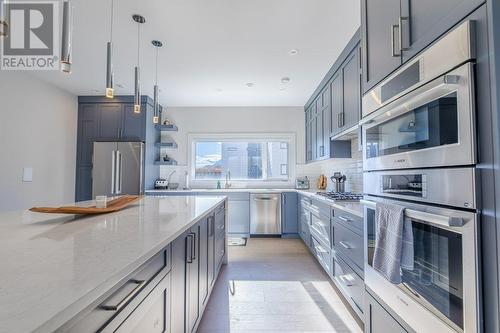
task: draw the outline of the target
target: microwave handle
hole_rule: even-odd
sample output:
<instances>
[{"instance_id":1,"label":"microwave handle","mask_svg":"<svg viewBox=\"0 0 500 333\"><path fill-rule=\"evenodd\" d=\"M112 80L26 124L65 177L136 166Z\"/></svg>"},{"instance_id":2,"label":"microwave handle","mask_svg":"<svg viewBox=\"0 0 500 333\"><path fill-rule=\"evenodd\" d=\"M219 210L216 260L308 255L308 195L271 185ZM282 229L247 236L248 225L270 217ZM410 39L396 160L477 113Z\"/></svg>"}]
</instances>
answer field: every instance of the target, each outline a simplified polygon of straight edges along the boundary
<instances>
[{"instance_id":1,"label":"microwave handle","mask_svg":"<svg viewBox=\"0 0 500 333\"><path fill-rule=\"evenodd\" d=\"M425 212L417 211L409 209L405 209L405 213L404 213L406 217L418 220L425 221L438 225L449 227L462 227L464 223L462 218L446 216L439 215ZM376 203L371 201L361 200L361 204L371 209L376 209Z\"/></svg>"}]
</instances>

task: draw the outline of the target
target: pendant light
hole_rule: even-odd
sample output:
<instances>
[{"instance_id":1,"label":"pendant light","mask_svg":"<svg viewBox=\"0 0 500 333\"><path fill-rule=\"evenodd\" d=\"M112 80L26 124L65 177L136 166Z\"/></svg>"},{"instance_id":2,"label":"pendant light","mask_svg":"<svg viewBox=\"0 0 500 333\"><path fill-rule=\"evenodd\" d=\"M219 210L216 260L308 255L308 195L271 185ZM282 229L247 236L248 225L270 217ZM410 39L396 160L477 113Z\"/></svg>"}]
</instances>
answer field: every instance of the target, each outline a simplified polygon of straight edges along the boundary
<instances>
[{"instance_id":1,"label":"pendant light","mask_svg":"<svg viewBox=\"0 0 500 333\"><path fill-rule=\"evenodd\" d=\"M163 45L161 41L157 40L152 40L152 44L156 49L155 70L156 72L154 90L154 108L153 123L157 124L158 122L159 124L159 107L160 109L159 100L159 96L158 75L158 58L159 50Z\"/></svg>"},{"instance_id":2,"label":"pendant light","mask_svg":"<svg viewBox=\"0 0 500 333\"><path fill-rule=\"evenodd\" d=\"M72 30L73 12L71 4L69 0L65 0L63 3L63 12L62 35L61 58L61 70L66 73L71 74L71 63L72 41Z\"/></svg>"},{"instance_id":3,"label":"pendant light","mask_svg":"<svg viewBox=\"0 0 500 333\"><path fill-rule=\"evenodd\" d=\"M132 17L134 21L138 24L137 49L137 64L135 68L135 78L134 101L134 113L141 113L141 106L140 83L140 28L141 24L144 24L146 20L143 16L137 14Z\"/></svg>"},{"instance_id":4,"label":"pendant light","mask_svg":"<svg viewBox=\"0 0 500 333\"><path fill-rule=\"evenodd\" d=\"M112 60L113 42L113 26L114 20L113 22L114 14L114 0L111 0L111 4L110 27L110 39L107 45L107 58L106 81L106 87L105 96L108 98L114 98L114 77Z\"/></svg>"}]
</instances>

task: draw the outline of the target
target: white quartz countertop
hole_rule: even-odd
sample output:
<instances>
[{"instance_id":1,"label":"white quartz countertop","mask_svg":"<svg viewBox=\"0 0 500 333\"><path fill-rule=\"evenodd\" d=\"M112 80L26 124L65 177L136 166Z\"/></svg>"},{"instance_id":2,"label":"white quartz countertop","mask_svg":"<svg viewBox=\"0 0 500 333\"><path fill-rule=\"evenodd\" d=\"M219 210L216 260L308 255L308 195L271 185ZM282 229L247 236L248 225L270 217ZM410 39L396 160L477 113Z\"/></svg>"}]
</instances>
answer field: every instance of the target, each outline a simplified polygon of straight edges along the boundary
<instances>
[{"instance_id":1,"label":"white quartz countertop","mask_svg":"<svg viewBox=\"0 0 500 333\"><path fill-rule=\"evenodd\" d=\"M163 194L172 195L184 195L192 193L271 193L294 192L304 195L323 202L333 207L340 209L357 216L363 218L364 214L364 210L362 205L360 202L352 201L333 201L317 194L319 190L300 190L291 188L271 189L262 189L240 188L232 188L228 189L200 189L178 190L147 190L145 194L154 195L159 195Z\"/></svg>"},{"instance_id":2,"label":"white quartz countertop","mask_svg":"<svg viewBox=\"0 0 500 333\"><path fill-rule=\"evenodd\" d=\"M161 197L148 196L122 211L110 214L85 217L35 213L24 211L0 214L0 332L51 332L77 314L184 232L218 205L225 200L224 196L181 196Z\"/></svg>"}]
</instances>

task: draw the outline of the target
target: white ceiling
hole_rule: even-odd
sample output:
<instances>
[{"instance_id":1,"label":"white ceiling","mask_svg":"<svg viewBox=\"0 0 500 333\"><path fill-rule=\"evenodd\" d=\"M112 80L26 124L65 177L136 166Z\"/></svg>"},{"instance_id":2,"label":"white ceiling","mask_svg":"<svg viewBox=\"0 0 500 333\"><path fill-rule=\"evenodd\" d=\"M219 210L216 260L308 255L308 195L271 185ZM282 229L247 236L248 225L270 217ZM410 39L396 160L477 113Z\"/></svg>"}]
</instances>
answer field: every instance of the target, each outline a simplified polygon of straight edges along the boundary
<instances>
[{"instance_id":1,"label":"white ceiling","mask_svg":"<svg viewBox=\"0 0 500 333\"><path fill-rule=\"evenodd\" d=\"M131 14L138 13L144 15L147 21L142 27L141 58L141 74L142 93L151 95L154 82L154 48L149 41L153 39L163 40L165 46L160 50L159 67L159 76L162 104L169 106L303 106L360 24L360 1L349 0L115 0L114 55L115 81L124 88L117 88L117 94L133 94L133 68L136 62L137 24L132 21ZM57 72L41 72L35 74L77 95L94 95L104 93L106 44L109 38L110 24L110 0L73 0L75 11L73 50L73 72L70 76ZM290 77L291 81L284 86L281 82L281 77ZM294 57L288 53L293 49L300 51ZM247 82L256 83L252 89L246 86Z\"/></svg>"}]
</instances>

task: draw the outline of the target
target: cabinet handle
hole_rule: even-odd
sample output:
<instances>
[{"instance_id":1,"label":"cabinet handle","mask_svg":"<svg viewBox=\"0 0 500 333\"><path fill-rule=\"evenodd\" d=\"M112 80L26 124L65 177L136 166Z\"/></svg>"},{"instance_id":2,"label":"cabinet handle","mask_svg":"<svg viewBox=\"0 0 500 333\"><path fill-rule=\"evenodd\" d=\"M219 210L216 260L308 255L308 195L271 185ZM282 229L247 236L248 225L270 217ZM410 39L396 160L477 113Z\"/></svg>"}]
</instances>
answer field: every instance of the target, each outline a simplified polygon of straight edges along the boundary
<instances>
[{"instance_id":1,"label":"cabinet handle","mask_svg":"<svg viewBox=\"0 0 500 333\"><path fill-rule=\"evenodd\" d=\"M136 284L136 287L121 300L118 304L114 305L108 305L104 304L99 307L107 311L118 311L122 309L128 302L130 300L135 297L145 284L147 282L144 280L139 280L133 279L129 281L126 283L131 283Z\"/></svg>"},{"instance_id":2,"label":"cabinet handle","mask_svg":"<svg viewBox=\"0 0 500 333\"><path fill-rule=\"evenodd\" d=\"M395 24L391 25L391 53L392 57L400 57L401 55L401 53L396 53L395 46L395 30L397 27L400 31L401 30L398 24Z\"/></svg>"},{"instance_id":3,"label":"cabinet handle","mask_svg":"<svg viewBox=\"0 0 500 333\"><path fill-rule=\"evenodd\" d=\"M196 249L197 251L196 242L196 233L191 234L193 235L192 250L192 261L196 260Z\"/></svg>"},{"instance_id":4,"label":"cabinet handle","mask_svg":"<svg viewBox=\"0 0 500 333\"><path fill-rule=\"evenodd\" d=\"M350 222L348 223L352 222L352 220L343 216L338 216L338 220L339 219L345 222Z\"/></svg>"},{"instance_id":5,"label":"cabinet handle","mask_svg":"<svg viewBox=\"0 0 500 333\"><path fill-rule=\"evenodd\" d=\"M340 241L339 244L346 249L352 249L352 247L350 245L343 241Z\"/></svg>"},{"instance_id":6,"label":"cabinet handle","mask_svg":"<svg viewBox=\"0 0 500 333\"><path fill-rule=\"evenodd\" d=\"M186 261L189 265L190 264L193 262L192 252L193 252L192 246L193 247L192 243L193 239L193 233L192 235L191 233L187 235L186 242L187 240L186 247Z\"/></svg>"},{"instance_id":7,"label":"cabinet handle","mask_svg":"<svg viewBox=\"0 0 500 333\"><path fill-rule=\"evenodd\" d=\"M407 51L411 48L409 47L404 47L403 40L403 21L407 21L408 25L410 23L409 21L409 17L405 16L400 16L399 21L399 39L400 47L401 51ZM408 41L408 45L410 45L410 41Z\"/></svg>"}]
</instances>

